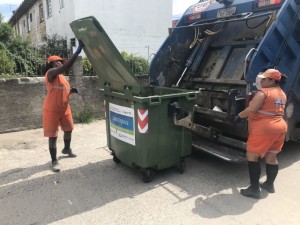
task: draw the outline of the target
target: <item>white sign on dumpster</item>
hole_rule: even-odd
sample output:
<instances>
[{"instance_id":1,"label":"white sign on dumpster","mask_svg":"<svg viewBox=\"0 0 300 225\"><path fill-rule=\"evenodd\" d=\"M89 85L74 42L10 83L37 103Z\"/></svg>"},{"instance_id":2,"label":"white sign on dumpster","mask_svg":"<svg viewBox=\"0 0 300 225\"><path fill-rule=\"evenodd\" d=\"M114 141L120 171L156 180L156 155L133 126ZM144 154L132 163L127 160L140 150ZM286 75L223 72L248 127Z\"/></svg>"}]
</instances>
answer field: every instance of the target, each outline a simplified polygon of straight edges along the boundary
<instances>
[{"instance_id":1,"label":"white sign on dumpster","mask_svg":"<svg viewBox=\"0 0 300 225\"><path fill-rule=\"evenodd\" d=\"M109 107L110 129L110 135L120 140L135 146L135 130L134 109L127 107L122 106L111 103L109 103Z\"/></svg>"}]
</instances>

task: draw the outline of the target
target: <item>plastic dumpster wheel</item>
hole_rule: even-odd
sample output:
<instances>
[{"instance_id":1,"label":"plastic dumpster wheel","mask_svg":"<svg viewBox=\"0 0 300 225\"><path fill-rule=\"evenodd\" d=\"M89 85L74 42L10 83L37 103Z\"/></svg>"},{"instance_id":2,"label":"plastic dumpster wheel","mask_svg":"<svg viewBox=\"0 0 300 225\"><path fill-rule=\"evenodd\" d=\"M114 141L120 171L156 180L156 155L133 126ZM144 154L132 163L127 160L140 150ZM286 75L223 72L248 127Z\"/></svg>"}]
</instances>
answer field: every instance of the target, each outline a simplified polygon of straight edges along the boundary
<instances>
[{"instance_id":1,"label":"plastic dumpster wheel","mask_svg":"<svg viewBox=\"0 0 300 225\"><path fill-rule=\"evenodd\" d=\"M185 160L183 159L181 159L179 163L179 169L180 173L184 173L186 166Z\"/></svg>"},{"instance_id":2,"label":"plastic dumpster wheel","mask_svg":"<svg viewBox=\"0 0 300 225\"><path fill-rule=\"evenodd\" d=\"M121 160L119 158L118 159L116 155L113 155L113 161L117 164L121 163Z\"/></svg>"},{"instance_id":3,"label":"plastic dumpster wheel","mask_svg":"<svg viewBox=\"0 0 300 225\"><path fill-rule=\"evenodd\" d=\"M151 169L147 169L143 172L143 176L142 179L144 183L147 183L152 181L154 177L156 172L154 171L156 170Z\"/></svg>"}]
</instances>

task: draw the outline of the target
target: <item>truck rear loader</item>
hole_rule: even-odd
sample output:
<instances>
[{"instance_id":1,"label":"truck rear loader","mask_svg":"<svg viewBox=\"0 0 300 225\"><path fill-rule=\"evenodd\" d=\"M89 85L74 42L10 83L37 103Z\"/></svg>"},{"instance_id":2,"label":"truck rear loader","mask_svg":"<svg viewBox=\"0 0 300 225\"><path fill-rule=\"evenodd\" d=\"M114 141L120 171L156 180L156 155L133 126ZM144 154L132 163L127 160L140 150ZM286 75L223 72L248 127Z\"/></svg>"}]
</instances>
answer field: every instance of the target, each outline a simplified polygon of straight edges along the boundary
<instances>
[{"instance_id":1,"label":"truck rear loader","mask_svg":"<svg viewBox=\"0 0 300 225\"><path fill-rule=\"evenodd\" d=\"M151 85L196 90L200 92L196 100L193 112L193 122L181 120L174 122L193 130L193 147L226 160L234 162L239 162L245 159L247 132L247 119L236 125L231 119L246 107L258 88L257 74L271 68L275 68L285 74L287 78L281 87L285 92L288 99L285 111L285 118L288 125L288 130L285 141L298 141L300 137L300 20L300 0L200 0L199 2L189 7L175 26L171 29L168 36L152 60L149 73Z\"/></svg>"}]
</instances>

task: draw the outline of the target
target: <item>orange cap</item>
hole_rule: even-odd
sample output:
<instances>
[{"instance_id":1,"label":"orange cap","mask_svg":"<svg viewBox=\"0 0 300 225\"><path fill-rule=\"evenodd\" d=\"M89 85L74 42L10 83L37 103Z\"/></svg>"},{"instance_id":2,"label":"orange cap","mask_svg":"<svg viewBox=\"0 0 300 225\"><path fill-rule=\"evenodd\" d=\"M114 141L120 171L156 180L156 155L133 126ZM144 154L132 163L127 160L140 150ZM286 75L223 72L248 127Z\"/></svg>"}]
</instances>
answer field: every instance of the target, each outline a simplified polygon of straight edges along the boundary
<instances>
[{"instance_id":1,"label":"orange cap","mask_svg":"<svg viewBox=\"0 0 300 225\"><path fill-rule=\"evenodd\" d=\"M52 56L50 56L47 61L48 61L48 63L52 62L53 61L64 61L61 57L54 55Z\"/></svg>"},{"instance_id":2,"label":"orange cap","mask_svg":"<svg viewBox=\"0 0 300 225\"><path fill-rule=\"evenodd\" d=\"M273 69L269 69L267 70L263 73L257 76L260 78L269 78L280 81L283 74L278 71L279 70Z\"/></svg>"}]
</instances>

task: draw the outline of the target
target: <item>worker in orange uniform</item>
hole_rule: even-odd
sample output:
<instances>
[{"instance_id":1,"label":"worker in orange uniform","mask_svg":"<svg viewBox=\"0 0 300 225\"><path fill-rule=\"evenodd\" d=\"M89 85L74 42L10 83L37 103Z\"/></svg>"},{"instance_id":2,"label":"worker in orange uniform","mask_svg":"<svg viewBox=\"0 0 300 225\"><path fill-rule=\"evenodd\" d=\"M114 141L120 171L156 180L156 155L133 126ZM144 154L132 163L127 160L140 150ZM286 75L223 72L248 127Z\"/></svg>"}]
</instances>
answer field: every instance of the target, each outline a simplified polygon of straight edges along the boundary
<instances>
[{"instance_id":1,"label":"worker in orange uniform","mask_svg":"<svg viewBox=\"0 0 300 225\"><path fill-rule=\"evenodd\" d=\"M257 92L247 108L241 112L234 118L234 122L238 122L240 119L248 117L248 129L247 152L246 156L248 163L249 176L251 185L245 189L241 189L240 193L245 196L255 198L261 198L261 192L260 187L266 190L270 193L275 193L274 185L274 181L278 173L278 166L277 155L281 150L283 146L287 129L287 124L283 118L286 101L286 96L282 89L279 87L279 83L286 77L277 70L275 69L269 69L257 76L261 79L261 89ZM259 180L261 172L259 158L264 158L266 162L266 172L267 178L265 182L259 185Z\"/></svg>"},{"instance_id":2,"label":"worker in orange uniform","mask_svg":"<svg viewBox=\"0 0 300 225\"><path fill-rule=\"evenodd\" d=\"M78 93L77 88L70 88L70 85L63 74L66 71L71 68L82 49L82 45L79 41L79 45L76 51L71 57L68 61L64 62L62 58L54 55L49 57L47 63L47 71L45 75L45 79L47 90L47 94L44 102L43 113L43 122L44 136L49 138L49 149L52 161L52 170L55 172L59 172L60 170L57 158L57 144L58 131L59 125L64 132L64 148L62 151L63 154L66 154L70 157L76 157L76 154L73 153L70 147L72 130L74 129L73 120L71 110L69 103L69 97L71 93Z\"/></svg>"}]
</instances>

